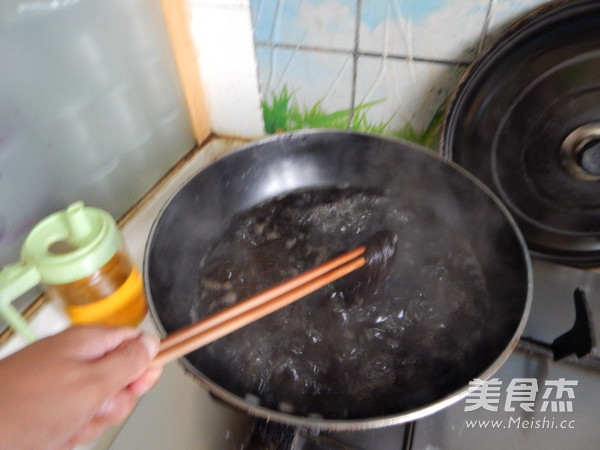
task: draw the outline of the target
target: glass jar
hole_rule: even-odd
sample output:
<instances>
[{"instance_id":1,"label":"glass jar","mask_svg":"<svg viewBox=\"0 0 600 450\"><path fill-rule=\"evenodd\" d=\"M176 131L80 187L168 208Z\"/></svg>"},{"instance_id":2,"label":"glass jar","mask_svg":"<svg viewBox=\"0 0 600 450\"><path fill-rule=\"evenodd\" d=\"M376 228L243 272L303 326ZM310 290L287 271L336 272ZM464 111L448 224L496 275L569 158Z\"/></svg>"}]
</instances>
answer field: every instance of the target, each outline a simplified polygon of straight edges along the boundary
<instances>
[{"instance_id":1,"label":"glass jar","mask_svg":"<svg viewBox=\"0 0 600 450\"><path fill-rule=\"evenodd\" d=\"M67 209L53 214L44 219L33 228L25 240L21 250L21 262L5 267L0 273L0 313L13 328L30 339L35 339L26 323L10 303L20 295L41 283L49 296L61 298L72 324L99 324L113 326L135 326L142 321L147 311L142 279L139 272L131 260L123 245L121 235L115 221L107 212L97 208L85 207L81 201L70 205Z\"/></svg>"}]
</instances>

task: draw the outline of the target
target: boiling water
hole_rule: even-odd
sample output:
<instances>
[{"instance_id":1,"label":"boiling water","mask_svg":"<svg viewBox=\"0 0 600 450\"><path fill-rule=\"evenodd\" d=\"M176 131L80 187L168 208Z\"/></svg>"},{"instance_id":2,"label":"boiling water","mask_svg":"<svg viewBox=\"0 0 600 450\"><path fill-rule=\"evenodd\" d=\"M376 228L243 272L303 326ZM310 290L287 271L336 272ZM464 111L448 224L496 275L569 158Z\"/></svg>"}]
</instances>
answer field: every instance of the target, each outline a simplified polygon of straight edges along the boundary
<instances>
[{"instance_id":1,"label":"boiling water","mask_svg":"<svg viewBox=\"0 0 600 450\"><path fill-rule=\"evenodd\" d=\"M423 405L467 383L471 373L470 365L482 350L477 346L486 325L489 302L484 277L466 231L445 222L443 215L416 201L389 198L374 192L337 188L288 194L246 211L235 218L199 267L197 302L193 307L191 320L195 321L325 261L335 255L358 246L380 230L393 230L398 236L396 255L392 265L376 286L364 287L368 281L364 271L360 270L261 320L217 341L189 356L192 363L219 384L247 400L270 408L303 415L313 414L327 418L357 418L396 413Z\"/></svg>"}]
</instances>

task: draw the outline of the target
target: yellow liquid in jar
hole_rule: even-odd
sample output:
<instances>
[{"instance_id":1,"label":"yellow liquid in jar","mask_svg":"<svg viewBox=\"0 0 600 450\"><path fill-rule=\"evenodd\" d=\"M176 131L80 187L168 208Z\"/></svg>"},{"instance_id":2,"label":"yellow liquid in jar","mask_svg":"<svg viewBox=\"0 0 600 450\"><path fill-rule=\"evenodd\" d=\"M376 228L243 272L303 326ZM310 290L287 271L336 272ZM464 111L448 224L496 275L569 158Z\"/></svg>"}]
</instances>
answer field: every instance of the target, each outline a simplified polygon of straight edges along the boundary
<instances>
[{"instance_id":1,"label":"yellow liquid in jar","mask_svg":"<svg viewBox=\"0 0 600 450\"><path fill-rule=\"evenodd\" d=\"M142 279L137 269L133 267L131 272L125 283L109 296L104 298L87 304L79 305L66 305L66 311L74 325L89 324L99 324L111 326L134 326L139 324L143 319L147 311L146 302L143 287Z\"/></svg>"},{"instance_id":2,"label":"yellow liquid in jar","mask_svg":"<svg viewBox=\"0 0 600 450\"><path fill-rule=\"evenodd\" d=\"M146 315L147 309L142 277L136 267L132 265L127 255L122 252L117 252L109 262L86 278L67 284L53 286L49 289L64 301L66 312L74 325L97 324L111 326L137 326Z\"/></svg>"}]
</instances>

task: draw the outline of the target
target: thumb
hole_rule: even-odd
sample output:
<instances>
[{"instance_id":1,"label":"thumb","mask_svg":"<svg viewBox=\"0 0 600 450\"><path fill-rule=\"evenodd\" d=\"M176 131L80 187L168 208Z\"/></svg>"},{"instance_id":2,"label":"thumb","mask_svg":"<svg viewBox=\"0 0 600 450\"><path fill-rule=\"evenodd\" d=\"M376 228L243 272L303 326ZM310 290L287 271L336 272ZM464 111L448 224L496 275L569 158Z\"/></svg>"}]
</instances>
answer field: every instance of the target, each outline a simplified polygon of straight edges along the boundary
<instances>
[{"instance_id":1,"label":"thumb","mask_svg":"<svg viewBox=\"0 0 600 450\"><path fill-rule=\"evenodd\" d=\"M108 353L95 362L96 369L108 391L117 391L125 387L135 380L148 369L159 348L159 339L154 336L142 333L138 336L124 341L112 351Z\"/></svg>"}]
</instances>

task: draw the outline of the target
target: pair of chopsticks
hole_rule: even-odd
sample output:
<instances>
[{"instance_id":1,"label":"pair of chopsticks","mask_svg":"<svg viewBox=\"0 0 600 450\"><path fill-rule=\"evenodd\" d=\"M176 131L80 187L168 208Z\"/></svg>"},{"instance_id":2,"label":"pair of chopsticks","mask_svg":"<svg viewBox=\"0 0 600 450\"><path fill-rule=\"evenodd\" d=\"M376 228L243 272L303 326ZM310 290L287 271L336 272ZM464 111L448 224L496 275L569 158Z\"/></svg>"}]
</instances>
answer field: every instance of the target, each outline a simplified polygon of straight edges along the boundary
<instances>
[{"instance_id":1,"label":"pair of chopsticks","mask_svg":"<svg viewBox=\"0 0 600 450\"><path fill-rule=\"evenodd\" d=\"M189 326L172 333L162 340L158 353L153 362L153 366L161 366L214 341L279 309L356 270L366 264L366 259L363 255L367 249L364 245L345 253L299 275L259 293Z\"/></svg>"}]
</instances>

